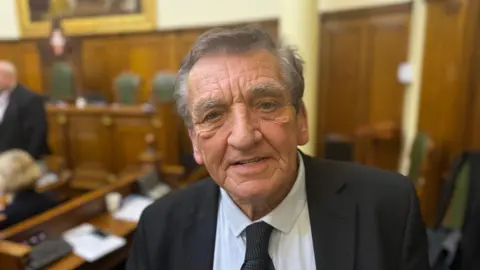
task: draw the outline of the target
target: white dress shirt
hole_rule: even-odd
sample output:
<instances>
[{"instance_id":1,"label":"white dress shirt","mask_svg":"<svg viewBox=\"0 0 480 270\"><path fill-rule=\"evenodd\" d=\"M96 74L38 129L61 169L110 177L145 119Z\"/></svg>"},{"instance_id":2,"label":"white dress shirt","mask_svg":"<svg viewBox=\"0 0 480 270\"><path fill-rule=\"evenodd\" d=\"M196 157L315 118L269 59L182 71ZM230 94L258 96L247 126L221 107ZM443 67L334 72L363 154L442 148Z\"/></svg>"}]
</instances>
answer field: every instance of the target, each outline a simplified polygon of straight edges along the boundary
<instances>
[{"instance_id":1,"label":"white dress shirt","mask_svg":"<svg viewBox=\"0 0 480 270\"><path fill-rule=\"evenodd\" d=\"M1 92L0 93L0 123L4 122L3 121L4 115L9 103L9 101L10 91L3 91Z\"/></svg>"},{"instance_id":2,"label":"white dress shirt","mask_svg":"<svg viewBox=\"0 0 480 270\"><path fill-rule=\"evenodd\" d=\"M299 163L299 167L296 181L286 198L271 212L260 220L270 224L274 229L271 236L269 244L269 253L274 265L275 270L314 270L316 269L309 215L307 201L305 181L305 170L302 158L298 153ZM214 270L240 270L243 263L246 250L246 243L245 228L253 222L238 208L225 190L220 189L219 205L214 256Z\"/></svg>"}]
</instances>

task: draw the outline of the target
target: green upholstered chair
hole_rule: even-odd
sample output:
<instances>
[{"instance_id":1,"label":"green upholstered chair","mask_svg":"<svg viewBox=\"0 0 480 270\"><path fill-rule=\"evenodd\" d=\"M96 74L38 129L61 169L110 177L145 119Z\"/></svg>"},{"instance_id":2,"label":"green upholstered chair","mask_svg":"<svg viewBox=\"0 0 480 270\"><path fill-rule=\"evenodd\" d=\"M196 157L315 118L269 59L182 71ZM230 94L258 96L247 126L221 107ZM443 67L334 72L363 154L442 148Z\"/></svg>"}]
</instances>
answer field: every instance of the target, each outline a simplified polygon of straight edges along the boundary
<instances>
[{"instance_id":1,"label":"green upholstered chair","mask_svg":"<svg viewBox=\"0 0 480 270\"><path fill-rule=\"evenodd\" d=\"M115 102L126 105L132 105L136 104L137 100L138 91L141 81L140 77L138 75L128 72L124 72L117 76L115 80L114 80Z\"/></svg>"},{"instance_id":2,"label":"green upholstered chair","mask_svg":"<svg viewBox=\"0 0 480 270\"><path fill-rule=\"evenodd\" d=\"M448 208L442 223L443 227L448 229L457 230L462 230L467 209L470 186L470 176L471 166L470 161L465 161L461 166L457 176L456 174L455 184Z\"/></svg>"},{"instance_id":3,"label":"green upholstered chair","mask_svg":"<svg viewBox=\"0 0 480 270\"><path fill-rule=\"evenodd\" d=\"M430 137L424 133L418 133L413 142L410 154L410 164L408 176L413 182L416 189L417 195L421 201L428 200L426 197L432 196L432 189L434 186L434 182L426 182L429 181L436 181L430 177L432 177L431 173L437 161L438 154Z\"/></svg>"},{"instance_id":4,"label":"green upholstered chair","mask_svg":"<svg viewBox=\"0 0 480 270\"><path fill-rule=\"evenodd\" d=\"M422 177L422 168L424 165L428 156L430 143L430 139L428 135L424 133L418 133L416 136L411 149L410 156L410 166L408 174L409 178L413 180L415 184L418 184L419 179Z\"/></svg>"},{"instance_id":5,"label":"green upholstered chair","mask_svg":"<svg viewBox=\"0 0 480 270\"><path fill-rule=\"evenodd\" d=\"M171 103L174 99L174 91L176 78L175 74L163 72L158 72L152 80L152 96L156 104L157 103Z\"/></svg>"},{"instance_id":6,"label":"green upholstered chair","mask_svg":"<svg viewBox=\"0 0 480 270\"><path fill-rule=\"evenodd\" d=\"M75 84L74 71L71 65L67 62L62 61L58 61L53 63L51 71L51 96L54 100L61 101L71 101L75 99L76 93L75 88Z\"/></svg>"}]
</instances>

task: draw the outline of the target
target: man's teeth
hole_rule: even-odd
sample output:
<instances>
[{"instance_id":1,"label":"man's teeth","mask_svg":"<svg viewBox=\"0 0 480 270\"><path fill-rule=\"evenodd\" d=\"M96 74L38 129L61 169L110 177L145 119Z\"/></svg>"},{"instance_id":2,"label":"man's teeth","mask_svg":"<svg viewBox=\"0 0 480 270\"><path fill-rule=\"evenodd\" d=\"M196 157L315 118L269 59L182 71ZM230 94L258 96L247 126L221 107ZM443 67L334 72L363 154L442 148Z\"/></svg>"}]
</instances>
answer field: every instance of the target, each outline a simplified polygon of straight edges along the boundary
<instances>
[{"instance_id":1,"label":"man's teeth","mask_svg":"<svg viewBox=\"0 0 480 270\"><path fill-rule=\"evenodd\" d=\"M253 159L245 161L238 162L238 164L242 164L241 165L253 163L261 161L263 158L257 158Z\"/></svg>"}]
</instances>

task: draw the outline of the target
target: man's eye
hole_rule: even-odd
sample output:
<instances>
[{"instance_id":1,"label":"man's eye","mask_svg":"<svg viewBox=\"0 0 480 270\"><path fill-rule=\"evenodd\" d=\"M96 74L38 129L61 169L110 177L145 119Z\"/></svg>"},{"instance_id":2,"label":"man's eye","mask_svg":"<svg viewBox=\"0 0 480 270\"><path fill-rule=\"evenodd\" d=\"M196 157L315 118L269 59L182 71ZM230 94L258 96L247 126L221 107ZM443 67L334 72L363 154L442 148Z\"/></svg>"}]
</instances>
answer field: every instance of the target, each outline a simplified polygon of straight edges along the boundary
<instances>
[{"instance_id":1,"label":"man's eye","mask_svg":"<svg viewBox=\"0 0 480 270\"><path fill-rule=\"evenodd\" d=\"M204 118L204 121L208 121L213 120L219 117L220 115L220 113L216 112L210 112L212 113L208 113Z\"/></svg>"},{"instance_id":2,"label":"man's eye","mask_svg":"<svg viewBox=\"0 0 480 270\"><path fill-rule=\"evenodd\" d=\"M276 103L272 102L264 102L260 103L260 106L259 106L262 111L270 112L274 110L278 107Z\"/></svg>"}]
</instances>

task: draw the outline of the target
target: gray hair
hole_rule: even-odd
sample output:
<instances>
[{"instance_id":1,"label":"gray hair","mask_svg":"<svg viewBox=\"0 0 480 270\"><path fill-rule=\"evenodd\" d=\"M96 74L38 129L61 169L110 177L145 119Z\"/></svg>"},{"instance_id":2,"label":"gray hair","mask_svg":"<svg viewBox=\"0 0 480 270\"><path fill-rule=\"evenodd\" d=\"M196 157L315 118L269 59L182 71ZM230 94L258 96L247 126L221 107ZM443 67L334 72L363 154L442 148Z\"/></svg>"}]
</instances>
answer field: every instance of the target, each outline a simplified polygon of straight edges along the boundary
<instances>
[{"instance_id":1,"label":"gray hair","mask_svg":"<svg viewBox=\"0 0 480 270\"><path fill-rule=\"evenodd\" d=\"M199 36L195 42L192 48L183 60L178 71L174 95L178 112L183 119L188 129L193 127L191 116L188 107L188 76L195 63L203 57L213 54L220 53L244 53L256 50L265 49L277 57L280 64L283 79L291 92L291 97L293 105L298 112L303 97L304 89L303 61L299 56L296 50L291 47L276 43L269 34L259 28L250 26L231 29L223 28L215 28L208 31Z\"/></svg>"}]
</instances>

